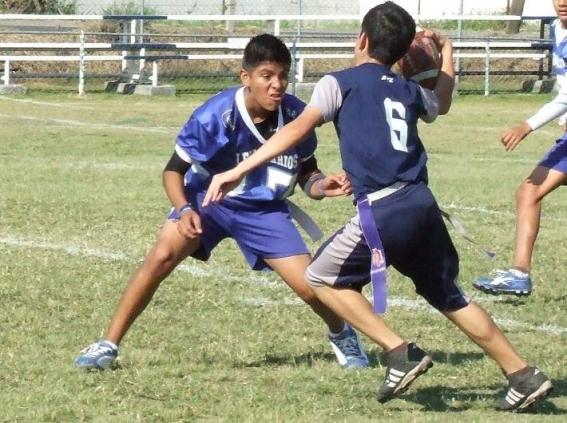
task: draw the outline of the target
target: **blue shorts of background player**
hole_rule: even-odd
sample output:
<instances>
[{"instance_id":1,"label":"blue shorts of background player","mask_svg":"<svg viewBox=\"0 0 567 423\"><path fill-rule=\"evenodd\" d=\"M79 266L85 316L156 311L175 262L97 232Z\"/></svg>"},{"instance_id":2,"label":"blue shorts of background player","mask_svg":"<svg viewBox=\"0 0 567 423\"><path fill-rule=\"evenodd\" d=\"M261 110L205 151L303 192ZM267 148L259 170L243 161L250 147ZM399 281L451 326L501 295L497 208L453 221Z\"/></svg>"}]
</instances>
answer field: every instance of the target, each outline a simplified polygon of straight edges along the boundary
<instances>
[{"instance_id":1,"label":"blue shorts of background player","mask_svg":"<svg viewBox=\"0 0 567 423\"><path fill-rule=\"evenodd\" d=\"M329 340L340 364L346 367L367 367L368 360L354 330L318 299L305 281L303 275L311 260L309 252L291 219L285 198L297 181L309 197L315 199L350 194L350 183L344 174L324 176L318 168L313 153L316 143L313 135L309 148L294 149L263 169L243 187L241 194L220 205L203 209L201 204L208 182L202 175L207 173L209 178L219 169L232 167L243 156L260 147L285 121L297 116L304 104L294 97L285 94L291 59L289 51L282 41L268 33L252 38L245 49L241 74L243 85L240 89L228 89L212 97L194 112L178 136L175 150L163 173L165 190L174 208L144 262L131 277L103 339L85 348L74 362L78 368L101 370L114 367L118 352L118 345L139 314L144 310L162 281L188 256L207 260L215 247L224 238L233 238L254 270L273 269L312 310L322 318L329 328ZM277 175L277 184L268 183L270 173Z\"/></svg>"}]
</instances>

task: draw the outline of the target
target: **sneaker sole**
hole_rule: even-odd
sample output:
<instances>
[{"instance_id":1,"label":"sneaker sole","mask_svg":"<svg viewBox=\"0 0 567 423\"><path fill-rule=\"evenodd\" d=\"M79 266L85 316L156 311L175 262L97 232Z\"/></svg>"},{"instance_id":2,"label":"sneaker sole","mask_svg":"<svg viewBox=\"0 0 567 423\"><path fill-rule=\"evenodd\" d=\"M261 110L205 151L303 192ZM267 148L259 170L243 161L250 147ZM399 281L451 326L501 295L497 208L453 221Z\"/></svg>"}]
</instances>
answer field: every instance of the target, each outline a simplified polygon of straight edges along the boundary
<instances>
[{"instance_id":1,"label":"sneaker sole","mask_svg":"<svg viewBox=\"0 0 567 423\"><path fill-rule=\"evenodd\" d=\"M485 293L493 295L514 295L520 297L529 296L531 293L531 291L524 290L520 290L508 291L495 289L482 286L478 286L474 284L473 283L473 287Z\"/></svg>"},{"instance_id":2,"label":"sneaker sole","mask_svg":"<svg viewBox=\"0 0 567 423\"><path fill-rule=\"evenodd\" d=\"M521 412L526 410L534 405L538 401L542 400L548 396L554 389L552 384L550 381L546 381L532 394L526 398L526 400L518 407L513 410L513 412Z\"/></svg>"},{"instance_id":3,"label":"sneaker sole","mask_svg":"<svg viewBox=\"0 0 567 423\"><path fill-rule=\"evenodd\" d=\"M412 383L420 376L424 374L433 366L433 362L431 357L425 356L420 362L418 366L413 369L404 377L399 385L392 394L386 397L380 398L377 400L381 403L384 403L390 400L407 391Z\"/></svg>"}]
</instances>

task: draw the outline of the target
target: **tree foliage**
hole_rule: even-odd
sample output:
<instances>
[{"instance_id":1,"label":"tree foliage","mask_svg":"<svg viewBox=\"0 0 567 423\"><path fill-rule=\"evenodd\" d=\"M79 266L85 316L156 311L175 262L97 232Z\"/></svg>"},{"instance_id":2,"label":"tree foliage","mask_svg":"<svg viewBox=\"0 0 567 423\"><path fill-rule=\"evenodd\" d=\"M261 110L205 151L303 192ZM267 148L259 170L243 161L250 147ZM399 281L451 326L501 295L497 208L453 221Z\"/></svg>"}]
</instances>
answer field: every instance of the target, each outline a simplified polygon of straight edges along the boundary
<instances>
[{"instance_id":1,"label":"tree foliage","mask_svg":"<svg viewBox=\"0 0 567 423\"><path fill-rule=\"evenodd\" d=\"M29 13L30 14L72 14L76 13L76 2L73 0L0 0L0 11L8 13L23 14Z\"/></svg>"}]
</instances>

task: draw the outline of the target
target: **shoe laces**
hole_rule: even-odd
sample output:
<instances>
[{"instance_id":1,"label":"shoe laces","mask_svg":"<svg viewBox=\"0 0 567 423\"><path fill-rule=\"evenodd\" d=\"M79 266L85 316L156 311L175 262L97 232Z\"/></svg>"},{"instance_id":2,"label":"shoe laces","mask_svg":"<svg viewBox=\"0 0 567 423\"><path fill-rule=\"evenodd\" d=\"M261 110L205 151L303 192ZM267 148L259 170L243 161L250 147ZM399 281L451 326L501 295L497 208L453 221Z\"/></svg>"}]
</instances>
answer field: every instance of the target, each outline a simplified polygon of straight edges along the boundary
<instances>
[{"instance_id":1,"label":"shoe laces","mask_svg":"<svg viewBox=\"0 0 567 423\"><path fill-rule=\"evenodd\" d=\"M81 351L81 355L82 354L88 357L96 357L102 354L111 353L114 351L111 347L102 344L102 343L98 342L93 344L92 344Z\"/></svg>"},{"instance_id":2,"label":"shoe laces","mask_svg":"<svg viewBox=\"0 0 567 423\"><path fill-rule=\"evenodd\" d=\"M492 285L509 285L515 280L524 279L523 273L519 271L515 271L512 269L505 270L501 269L497 269L492 272L494 276L490 283Z\"/></svg>"},{"instance_id":3,"label":"shoe laces","mask_svg":"<svg viewBox=\"0 0 567 423\"><path fill-rule=\"evenodd\" d=\"M362 356L362 354L356 335L350 334L340 339L334 338L333 340L338 346L342 352L346 356L352 357L354 356L358 357Z\"/></svg>"}]
</instances>

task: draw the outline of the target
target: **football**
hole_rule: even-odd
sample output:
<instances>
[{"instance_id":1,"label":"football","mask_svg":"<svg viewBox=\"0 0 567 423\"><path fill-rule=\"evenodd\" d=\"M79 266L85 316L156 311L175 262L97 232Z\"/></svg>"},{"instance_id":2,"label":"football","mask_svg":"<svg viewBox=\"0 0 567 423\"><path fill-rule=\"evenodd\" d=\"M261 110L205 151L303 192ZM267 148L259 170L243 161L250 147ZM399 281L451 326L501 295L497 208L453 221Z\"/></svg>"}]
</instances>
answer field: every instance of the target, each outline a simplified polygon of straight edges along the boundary
<instances>
[{"instance_id":1,"label":"football","mask_svg":"<svg viewBox=\"0 0 567 423\"><path fill-rule=\"evenodd\" d=\"M413 41L405 55L397 62L397 66L403 76L407 79L413 79L425 88L434 89L438 77L441 64L441 58L439 50L434 40L430 37L426 36L424 31L417 32Z\"/></svg>"}]
</instances>

